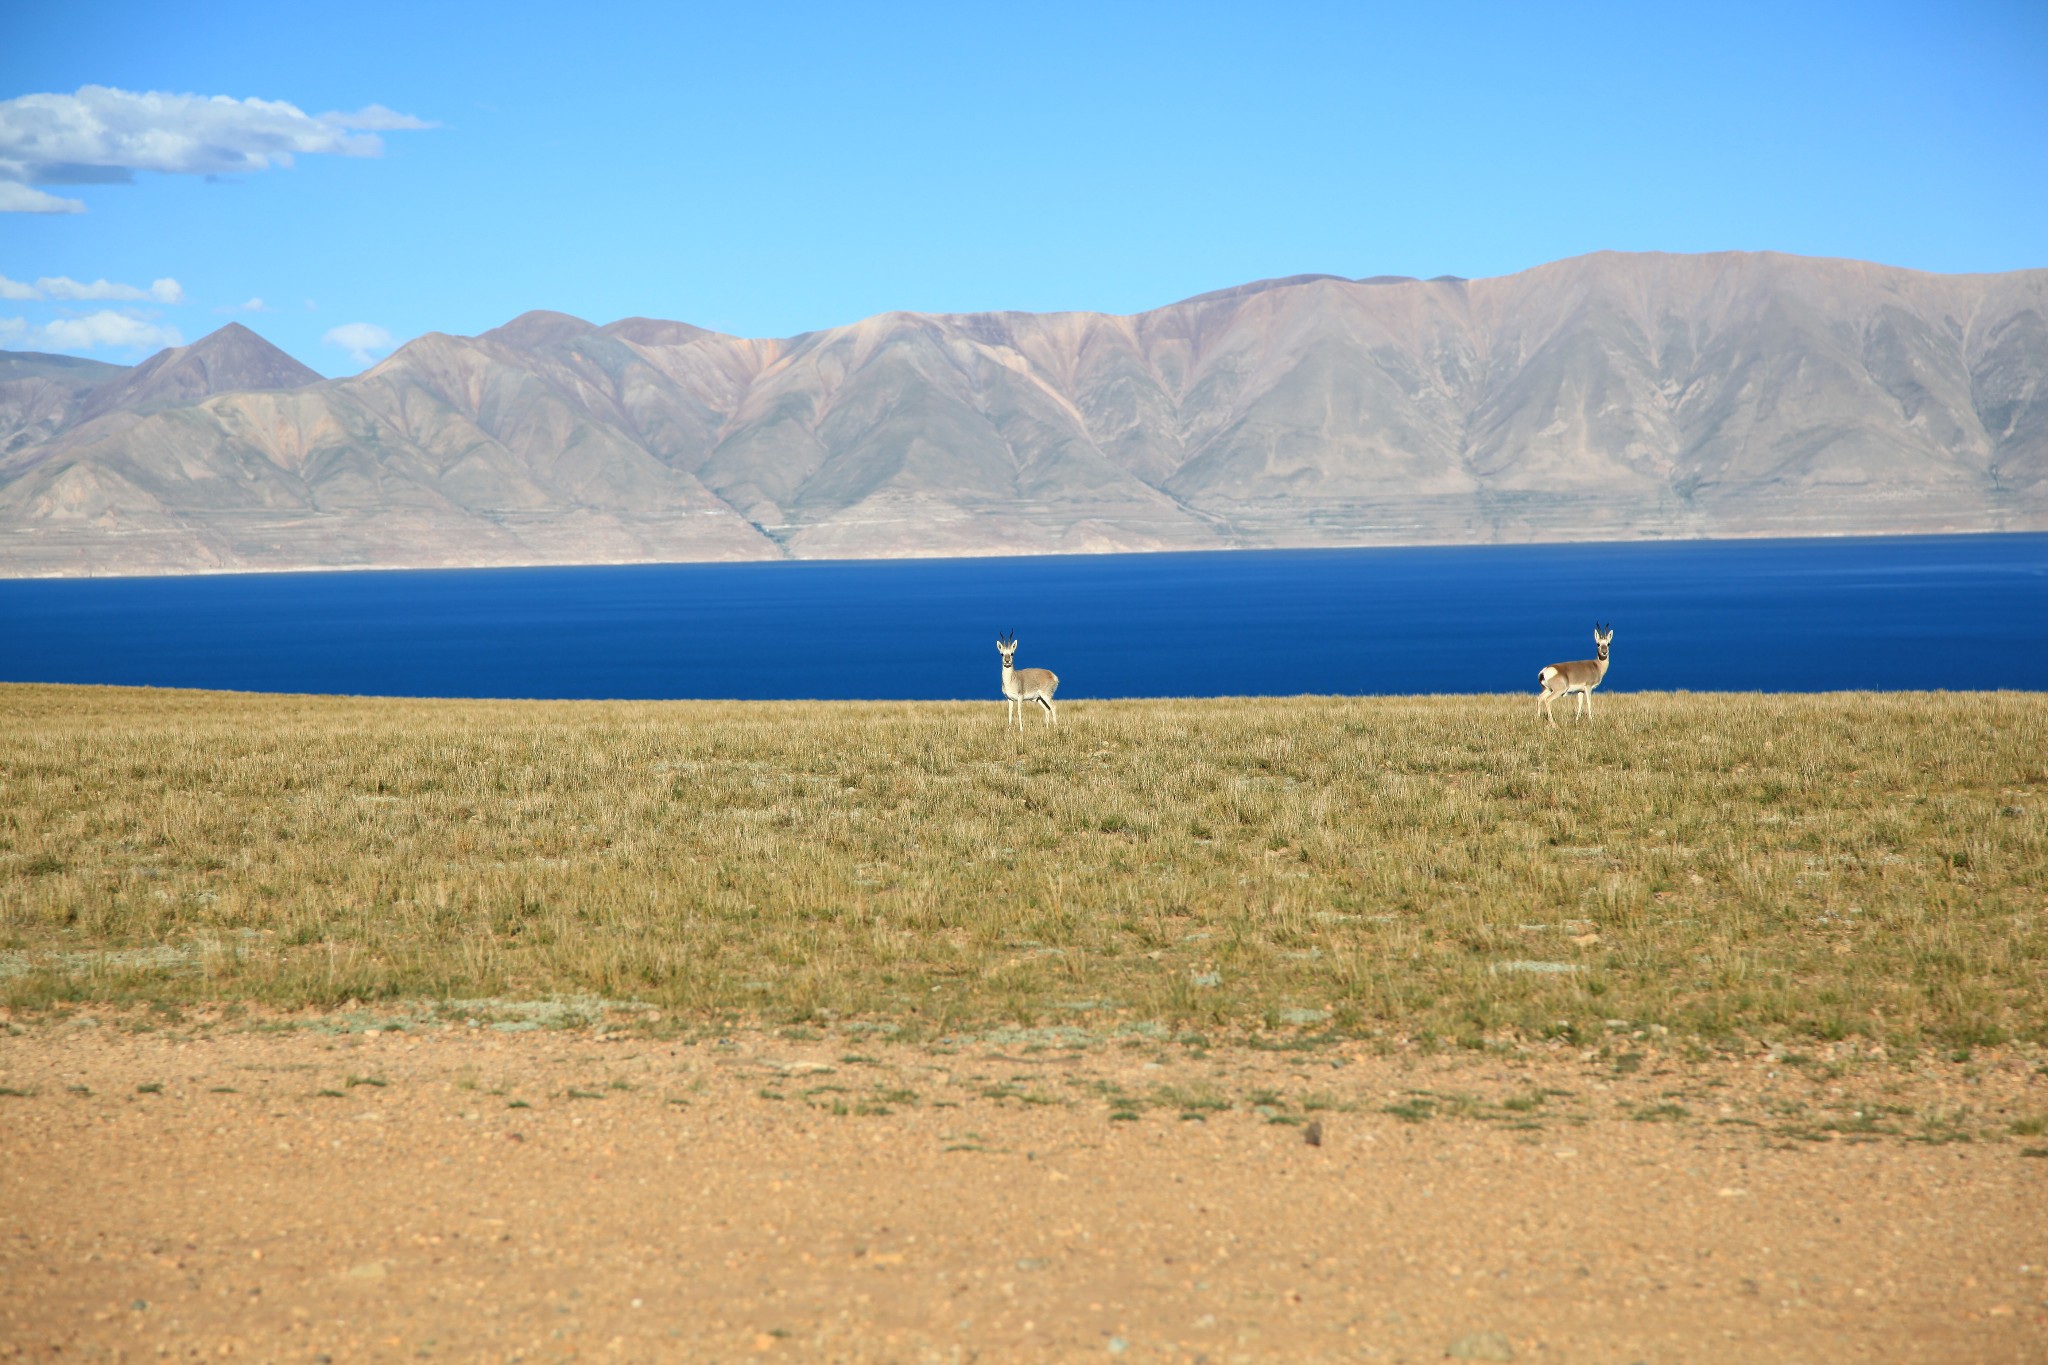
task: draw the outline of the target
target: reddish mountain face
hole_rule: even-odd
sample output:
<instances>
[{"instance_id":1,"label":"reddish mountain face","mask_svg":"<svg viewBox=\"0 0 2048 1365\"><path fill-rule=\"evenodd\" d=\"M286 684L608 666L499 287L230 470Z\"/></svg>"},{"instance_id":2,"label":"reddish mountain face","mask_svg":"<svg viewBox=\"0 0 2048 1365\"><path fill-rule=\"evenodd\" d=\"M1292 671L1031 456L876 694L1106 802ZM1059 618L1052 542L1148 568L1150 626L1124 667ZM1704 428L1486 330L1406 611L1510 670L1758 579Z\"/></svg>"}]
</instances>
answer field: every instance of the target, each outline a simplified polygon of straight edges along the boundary
<instances>
[{"instance_id":1,"label":"reddish mountain face","mask_svg":"<svg viewBox=\"0 0 2048 1365\"><path fill-rule=\"evenodd\" d=\"M98 387L79 413L81 421L112 411L143 412L188 404L222 393L293 389L321 381L321 376L240 323L231 323L189 345L162 351L133 369L118 382Z\"/></svg>"},{"instance_id":2,"label":"reddish mountain face","mask_svg":"<svg viewBox=\"0 0 2048 1365\"><path fill-rule=\"evenodd\" d=\"M428 334L355 379L327 382L271 364L231 328L92 390L84 420L45 419L47 435L0 458L0 572L962 554L1670 536L1925 532L2048 528L2048 271L1956 277L1770 254L1679 256L1602 253L1492 280L1296 277L1219 291L1143 314L890 314L785 340L750 340L640 317L601 327L560 313L530 313L474 339Z\"/></svg>"}]
</instances>

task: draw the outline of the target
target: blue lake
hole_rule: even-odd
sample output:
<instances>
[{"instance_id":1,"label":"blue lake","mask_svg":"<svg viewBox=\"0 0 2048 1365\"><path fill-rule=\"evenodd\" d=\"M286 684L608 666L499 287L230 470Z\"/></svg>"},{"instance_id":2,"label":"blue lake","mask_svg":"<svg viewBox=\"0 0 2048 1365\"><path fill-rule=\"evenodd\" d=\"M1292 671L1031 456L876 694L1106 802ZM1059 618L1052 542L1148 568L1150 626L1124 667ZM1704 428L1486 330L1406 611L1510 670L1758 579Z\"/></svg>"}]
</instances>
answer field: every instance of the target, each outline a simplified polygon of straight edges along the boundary
<instances>
[{"instance_id":1,"label":"blue lake","mask_svg":"<svg viewBox=\"0 0 2048 1365\"><path fill-rule=\"evenodd\" d=\"M2048 534L1983 536L1248 552L922 561L810 562L70 580L0 580L0 680L418 696L609 698L995 698L997 633L1014 629L1023 641L1017 663L1057 670L1061 700L1127 696L1533 692L1543 663L1590 656L1596 619L1616 628L1608 690L2048 689Z\"/></svg>"}]
</instances>

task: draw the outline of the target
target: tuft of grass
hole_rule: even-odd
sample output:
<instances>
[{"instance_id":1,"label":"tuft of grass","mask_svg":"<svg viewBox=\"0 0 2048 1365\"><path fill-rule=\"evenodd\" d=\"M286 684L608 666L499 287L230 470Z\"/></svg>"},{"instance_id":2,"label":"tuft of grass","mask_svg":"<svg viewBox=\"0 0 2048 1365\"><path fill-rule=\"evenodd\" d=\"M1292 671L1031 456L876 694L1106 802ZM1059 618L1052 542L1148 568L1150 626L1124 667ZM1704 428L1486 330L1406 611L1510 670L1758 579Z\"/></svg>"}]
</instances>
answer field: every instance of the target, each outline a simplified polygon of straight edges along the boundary
<instances>
[{"instance_id":1,"label":"tuft of grass","mask_svg":"<svg viewBox=\"0 0 2048 1365\"><path fill-rule=\"evenodd\" d=\"M1016 736L993 704L555 703L378 700L0 685L0 770L7 788L0 870L0 1006L35 1010L97 1001L177 1010L203 1001L291 1009L406 1000L634 1001L669 1018L767 1018L811 1039L818 1020L902 1027L917 1035L1072 1024L1079 1002L1176 1033L1236 1034L1280 1050L1393 1033L1478 1050L1523 1038L1604 1039L1611 1019L1716 1045L1749 1039L1798 1048L1853 1038L1956 1056L2010 1041L2048 1043L2048 924L2038 890L2048 883L2048 703L2039 694L1618 695L1584 726L1540 728L1527 697L1209 699L1080 703L1055 731Z\"/></svg>"},{"instance_id":2,"label":"tuft of grass","mask_svg":"<svg viewBox=\"0 0 2048 1365\"><path fill-rule=\"evenodd\" d=\"M1684 1105L1668 1102L1651 1106L1643 1106L1635 1108L1630 1116L1633 1120L1645 1122L1669 1122L1682 1121L1690 1116L1690 1112Z\"/></svg>"},{"instance_id":3,"label":"tuft of grass","mask_svg":"<svg viewBox=\"0 0 2048 1365\"><path fill-rule=\"evenodd\" d=\"M1415 1096L1395 1104L1381 1107L1383 1112L1409 1123L1423 1123L1436 1116L1437 1106L1434 1100L1425 1096Z\"/></svg>"}]
</instances>

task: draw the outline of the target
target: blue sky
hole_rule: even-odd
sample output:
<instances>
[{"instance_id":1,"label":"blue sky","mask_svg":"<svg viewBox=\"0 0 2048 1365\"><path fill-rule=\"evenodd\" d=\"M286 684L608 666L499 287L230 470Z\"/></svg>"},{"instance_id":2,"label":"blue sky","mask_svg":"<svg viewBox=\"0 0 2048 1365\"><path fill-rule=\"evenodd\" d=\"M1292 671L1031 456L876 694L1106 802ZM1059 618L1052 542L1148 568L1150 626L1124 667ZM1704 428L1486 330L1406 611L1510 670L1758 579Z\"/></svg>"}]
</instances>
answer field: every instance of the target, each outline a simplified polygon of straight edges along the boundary
<instances>
[{"instance_id":1,"label":"blue sky","mask_svg":"<svg viewBox=\"0 0 2048 1365\"><path fill-rule=\"evenodd\" d=\"M1768 249L1952 272L2048 267L2048 7L2037 3L1650 6L1193 4L683 6L60 4L10 4L0 51L0 206L82 209L0 212L0 346L71 351L126 363L237 318L326 374L350 373L422 331L475 333L542 306L593 319L666 316L745 335L784 336L889 310L1142 310L1213 288L1296 272L1500 275L1586 251ZM267 107L135 99L144 92L275 102ZM288 168L266 152L297 146Z\"/></svg>"}]
</instances>

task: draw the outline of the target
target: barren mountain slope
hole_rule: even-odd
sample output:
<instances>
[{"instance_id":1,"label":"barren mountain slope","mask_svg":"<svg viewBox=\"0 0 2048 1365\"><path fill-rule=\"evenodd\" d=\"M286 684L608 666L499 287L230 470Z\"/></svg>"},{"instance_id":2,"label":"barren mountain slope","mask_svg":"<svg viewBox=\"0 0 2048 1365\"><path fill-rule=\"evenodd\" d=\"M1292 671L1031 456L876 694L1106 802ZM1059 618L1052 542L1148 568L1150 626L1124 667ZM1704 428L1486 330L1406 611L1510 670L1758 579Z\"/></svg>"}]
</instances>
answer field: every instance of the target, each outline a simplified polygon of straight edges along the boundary
<instances>
[{"instance_id":1,"label":"barren mountain slope","mask_svg":"<svg viewBox=\"0 0 2048 1365\"><path fill-rule=\"evenodd\" d=\"M0 472L14 452L41 444L74 421L92 390L118 380L129 371L124 367L75 357L28 352L0 352Z\"/></svg>"},{"instance_id":2,"label":"barren mountain slope","mask_svg":"<svg viewBox=\"0 0 2048 1365\"><path fill-rule=\"evenodd\" d=\"M530 313L474 339L429 333L359 377L269 393L217 392L179 404L168 382L195 370L191 353L248 356L254 336L234 327L69 400L48 392L18 399L16 448L0 465L1 570L20 573L223 565L419 564L930 554L1568 538L2022 529L2048 526L2048 271L1940 277L1862 263L1746 253L1686 256L1599 253L1488 281L1297 277L1215 292L1144 314L891 314L779 341L749 340L645 318L600 327L559 313ZM244 360L245 388L287 386Z\"/></svg>"}]
</instances>

